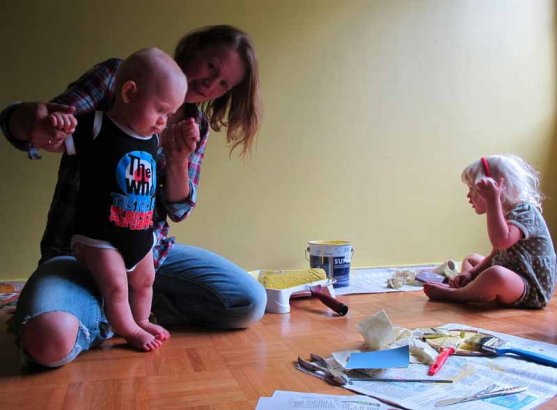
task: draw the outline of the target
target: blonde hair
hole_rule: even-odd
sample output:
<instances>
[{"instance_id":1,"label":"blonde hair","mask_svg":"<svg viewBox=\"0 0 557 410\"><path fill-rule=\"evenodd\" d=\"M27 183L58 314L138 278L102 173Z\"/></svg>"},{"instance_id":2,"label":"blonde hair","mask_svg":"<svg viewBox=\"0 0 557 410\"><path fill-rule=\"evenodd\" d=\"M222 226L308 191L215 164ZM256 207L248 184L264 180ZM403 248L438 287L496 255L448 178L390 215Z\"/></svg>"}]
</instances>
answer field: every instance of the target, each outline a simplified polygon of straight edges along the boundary
<instances>
[{"instance_id":1,"label":"blonde hair","mask_svg":"<svg viewBox=\"0 0 557 410\"><path fill-rule=\"evenodd\" d=\"M541 209L541 203L544 198L543 194L539 190L540 183L539 172L518 156L509 154L497 154L484 157L471 163L463 171L461 177L463 183L470 187L474 186L481 180L485 178L491 178L496 181L500 178L504 179L503 187L501 197L504 208L511 208L523 202L528 202ZM483 161L484 158L487 163L487 171Z\"/></svg>"},{"instance_id":2,"label":"blonde hair","mask_svg":"<svg viewBox=\"0 0 557 410\"><path fill-rule=\"evenodd\" d=\"M242 81L221 97L201 104L201 108L208 116L210 125L213 130L218 131L223 127L227 127L227 141L231 146L230 154L239 145L243 146L241 156L248 154L252 148L261 120L261 103L259 91L259 82L258 63L254 48L248 35L237 28L227 25L217 25L200 28L185 35L179 42L175 51L175 60L183 70L196 51L213 47L225 47L237 52L245 64L245 75Z\"/></svg>"}]
</instances>

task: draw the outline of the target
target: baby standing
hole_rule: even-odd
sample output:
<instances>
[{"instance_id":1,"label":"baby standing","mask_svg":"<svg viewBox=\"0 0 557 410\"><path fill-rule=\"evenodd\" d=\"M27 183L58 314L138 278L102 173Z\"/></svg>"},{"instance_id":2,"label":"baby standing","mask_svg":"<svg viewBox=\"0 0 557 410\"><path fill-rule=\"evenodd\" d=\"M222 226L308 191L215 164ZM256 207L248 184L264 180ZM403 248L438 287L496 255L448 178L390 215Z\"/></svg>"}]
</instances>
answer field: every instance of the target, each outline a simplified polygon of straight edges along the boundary
<instances>
[{"instance_id":1,"label":"baby standing","mask_svg":"<svg viewBox=\"0 0 557 410\"><path fill-rule=\"evenodd\" d=\"M149 351L159 347L170 335L166 329L149 321L155 272L153 262L152 249L156 239L153 233L153 219L155 192L158 184L155 159L158 147L158 136L166 126L167 121L183 104L187 90L187 81L182 71L173 59L161 50L151 48L138 51L125 60L116 72L116 95L113 104L107 112L98 111L79 116L74 130L76 120L70 113L60 112L51 114L52 126L74 134L64 141L68 155L78 154L79 160L80 184L75 231L71 241L72 250L78 259L86 265L101 290L106 314L110 324L118 334L124 337L131 346L143 351Z\"/></svg>"},{"instance_id":2,"label":"baby standing","mask_svg":"<svg viewBox=\"0 0 557 410\"><path fill-rule=\"evenodd\" d=\"M536 170L519 157L512 155L492 155L475 161L466 167L462 174L462 180L468 187L468 200L478 215L485 214L488 234L492 247L491 253L486 257L476 254L469 255L463 261L461 273L450 281L448 285L428 283L424 285L424 291L430 299L463 302L495 302L503 306L527 308L543 308L550 302L555 289L556 265L556 257L552 241L545 221L541 213L541 204L542 196L539 190L539 178Z\"/></svg>"}]
</instances>

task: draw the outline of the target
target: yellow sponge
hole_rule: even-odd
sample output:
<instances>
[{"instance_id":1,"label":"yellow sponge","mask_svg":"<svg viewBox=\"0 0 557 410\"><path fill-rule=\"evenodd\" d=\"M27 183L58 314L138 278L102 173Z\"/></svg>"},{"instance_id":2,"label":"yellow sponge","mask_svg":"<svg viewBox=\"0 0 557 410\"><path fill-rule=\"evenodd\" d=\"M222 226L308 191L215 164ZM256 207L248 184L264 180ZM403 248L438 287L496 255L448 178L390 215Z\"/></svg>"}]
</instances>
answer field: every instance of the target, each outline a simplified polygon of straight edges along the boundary
<instances>
[{"instance_id":1,"label":"yellow sponge","mask_svg":"<svg viewBox=\"0 0 557 410\"><path fill-rule=\"evenodd\" d=\"M260 271L259 281L265 288L279 290L285 289L321 280L327 279L326 272L322 269L312 268L312 269L277 271Z\"/></svg>"}]
</instances>

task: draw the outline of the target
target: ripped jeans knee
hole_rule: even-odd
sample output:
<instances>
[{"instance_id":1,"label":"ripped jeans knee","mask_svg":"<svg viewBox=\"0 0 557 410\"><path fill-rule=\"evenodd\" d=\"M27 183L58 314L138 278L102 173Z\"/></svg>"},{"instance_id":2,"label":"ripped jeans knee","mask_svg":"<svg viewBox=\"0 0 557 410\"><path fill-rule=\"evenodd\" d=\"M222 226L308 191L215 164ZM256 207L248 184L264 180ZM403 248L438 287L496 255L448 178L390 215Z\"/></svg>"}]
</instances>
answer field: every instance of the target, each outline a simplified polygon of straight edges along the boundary
<instances>
[{"instance_id":1,"label":"ripped jeans knee","mask_svg":"<svg viewBox=\"0 0 557 410\"><path fill-rule=\"evenodd\" d=\"M96 346L114 336L102 309L102 298L95 283L86 268L72 257L63 256L51 259L39 266L29 279L22 290L17 305L15 314L11 321L10 326L15 330L18 337L24 363L30 361L49 367L58 367L73 361L79 354ZM78 319L78 330L73 347L65 357L54 362L44 363L33 359L21 345L21 336L26 325L32 319L49 312L65 312ZM52 332L58 331L53 327ZM56 341L56 336L51 338Z\"/></svg>"}]
</instances>

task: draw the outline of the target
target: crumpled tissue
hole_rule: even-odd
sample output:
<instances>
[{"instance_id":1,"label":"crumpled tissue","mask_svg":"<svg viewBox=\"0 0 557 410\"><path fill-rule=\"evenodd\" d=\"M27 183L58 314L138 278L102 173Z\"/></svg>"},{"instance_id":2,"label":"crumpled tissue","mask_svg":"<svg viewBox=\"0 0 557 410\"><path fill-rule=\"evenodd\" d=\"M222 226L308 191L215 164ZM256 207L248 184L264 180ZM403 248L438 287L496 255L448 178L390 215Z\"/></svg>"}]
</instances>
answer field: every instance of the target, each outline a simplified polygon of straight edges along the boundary
<instances>
[{"instance_id":1,"label":"crumpled tissue","mask_svg":"<svg viewBox=\"0 0 557 410\"><path fill-rule=\"evenodd\" d=\"M438 354L433 348L414 335L411 330L404 328L393 326L385 311L382 310L363 320L356 325L359 332L362 336L364 340L364 350L379 350L393 348L408 345L410 350L410 361L413 363L419 362L429 364L433 363Z\"/></svg>"},{"instance_id":2,"label":"crumpled tissue","mask_svg":"<svg viewBox=\"0 0 557 410\"><path fill-rule=\"evenodd\" d=\"M387 279L386 286L393 289L398 289L405 285L409 285L413 286L422 284L416 281L417 270L402 270L400 271L396 271L391 278Z\"/></svg>"}]
</instances>

